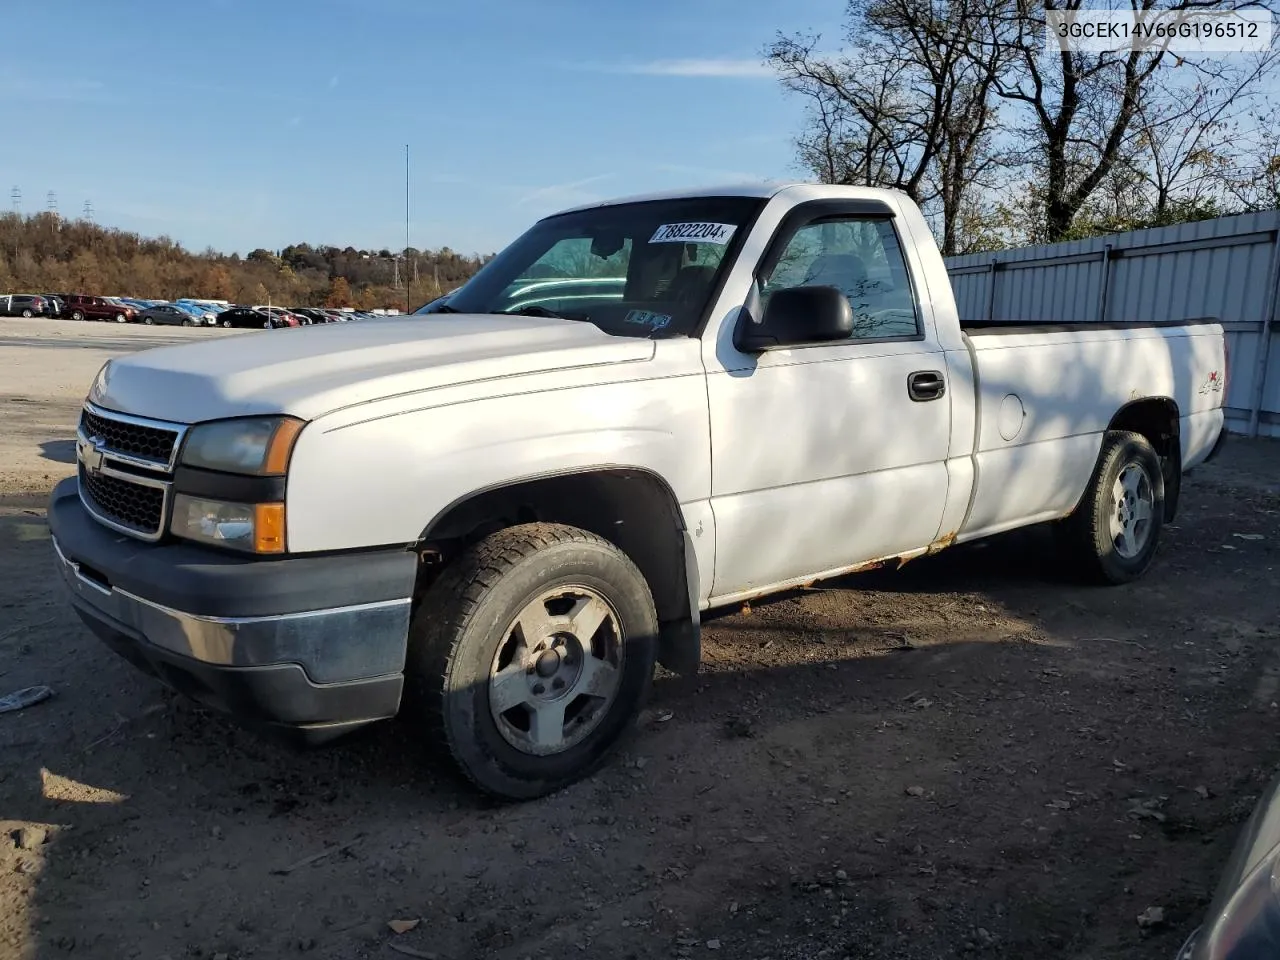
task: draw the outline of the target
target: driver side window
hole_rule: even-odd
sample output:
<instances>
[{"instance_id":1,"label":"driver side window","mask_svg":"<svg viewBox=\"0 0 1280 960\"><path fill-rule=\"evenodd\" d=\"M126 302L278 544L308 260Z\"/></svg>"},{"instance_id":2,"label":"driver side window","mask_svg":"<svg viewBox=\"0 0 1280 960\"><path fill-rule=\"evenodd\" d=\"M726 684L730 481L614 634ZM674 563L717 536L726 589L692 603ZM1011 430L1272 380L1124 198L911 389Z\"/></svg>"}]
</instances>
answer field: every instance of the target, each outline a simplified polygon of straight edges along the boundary
<instances>
[{"instance_id":1,"label":"driver side window","mask_svg":"<svg viewBox=\"0 0 1280 960\"><path fill-rule=\"evenodd\" d=\"M921 333L904 257L891 221L882 219L837 217L812 222L801 227L791 236L771 273L761 286L762 307L775 290L798 286L834 286L847 297L853 312L852 339L886 339L916 337Z\"/></svg>"}]
</instances>

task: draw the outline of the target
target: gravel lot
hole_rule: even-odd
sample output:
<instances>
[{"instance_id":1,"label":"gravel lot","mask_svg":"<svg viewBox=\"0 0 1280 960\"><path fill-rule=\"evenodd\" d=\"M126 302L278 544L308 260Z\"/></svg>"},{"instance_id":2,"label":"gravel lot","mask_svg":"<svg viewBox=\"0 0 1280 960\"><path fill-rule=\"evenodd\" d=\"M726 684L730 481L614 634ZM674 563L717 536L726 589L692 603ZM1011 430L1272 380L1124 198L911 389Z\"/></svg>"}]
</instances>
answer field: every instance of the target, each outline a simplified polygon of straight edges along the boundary
<instances>
[{"instance_id":1,"label":"gravel lot","mask_svg":"<svg viewBox=\"0 0 1280 960\"><path fill-rule=\"evenodd\" d=\"M0 317L0 409L4 414L4 425L0 432L0 492L44 493L61 477L74 473L74 436L79 407L97 371L112 357L152 347L251 332L216 328L161 327L140 325Z\"/></svg>"},{"instance_id":2,"label":"gravel lot","mask_svg":"<svg viewBox=\"0 0 1280 960\"><path fill-rule=\"evenodd\" d=\"M695 679L661 678L641 726L613 764L591 779L542 802L505 806L480 800L441 769L409 725L392 723L315 752L288 751L173 697L107 652L74 620L55 584L42 500L53 479L68 473L75 408L99 363L117 351L219 333L0 322L3 492L0 502L0 693L43 682L56 688L54 699L0 719L0 958L216 958L645 958L1144 958L1170 960L1205 906L1239 827L1280 756L1280 601L1275 570L1280 533L1280 443L1240 441L1188 482L1182 511L1146 581L1119 589L1082 588L1063 578L1042 531L1027 531L717 615L706 624L706 664ZM1164 924L1140 930L1138 914L1162 906Z\"/></svg>"}]
</instances>

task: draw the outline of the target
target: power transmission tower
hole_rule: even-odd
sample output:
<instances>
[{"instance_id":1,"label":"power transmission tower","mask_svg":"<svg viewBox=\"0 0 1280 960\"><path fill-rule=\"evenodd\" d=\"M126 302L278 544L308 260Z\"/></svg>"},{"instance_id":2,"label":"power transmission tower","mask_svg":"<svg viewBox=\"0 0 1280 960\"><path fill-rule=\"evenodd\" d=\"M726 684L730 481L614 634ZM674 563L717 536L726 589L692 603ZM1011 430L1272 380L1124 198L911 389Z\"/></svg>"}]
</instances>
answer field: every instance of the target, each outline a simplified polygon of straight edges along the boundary
<instances>
[{"instance_id":1,"label":"power transmission tower","mask_svg":"<svg viewBox=\"0 0 1280 960\"><path fill-rule=\"evenodd\" d=\"M86 199L83 210L84 219L90 222L93 222L93 209L92 200Z\"/></svg>"},{"instance_id":2,"label":"power transmission tower","mask_svg":"<svg viewBox=\"0 0 1280 960\"><path fill-rule=\"evenodd\" d=\"M19 212L21 205L21 191L19 186L12 186L11 195L11 199L14 212Z\"/></svg>"},{"instance_id":3,"label":"power transmission tower","mask_svg":"<svg viewBox=\"0 0 1280 960\"><path fill-rule=\"evenodd\" d=\"M56 216L58 211L55 191L51 190L47 194L47 210Z\"/></svg>"}]
</instances>

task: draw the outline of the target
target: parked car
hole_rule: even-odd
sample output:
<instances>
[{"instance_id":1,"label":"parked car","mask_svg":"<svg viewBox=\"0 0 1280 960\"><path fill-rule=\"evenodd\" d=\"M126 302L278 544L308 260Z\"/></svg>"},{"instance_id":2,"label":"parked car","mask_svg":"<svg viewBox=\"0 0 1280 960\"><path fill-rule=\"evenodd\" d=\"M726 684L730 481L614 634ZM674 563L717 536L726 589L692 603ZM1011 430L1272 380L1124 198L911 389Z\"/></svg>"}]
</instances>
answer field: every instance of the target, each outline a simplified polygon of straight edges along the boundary
<instances>
[{"instance_id":1,"label":"parked car","mask_svg":"<svg viewBox=\"0 0 1280 960\"><path fill-rule=\"evenodd\" d=\"M45 298L39 295L23 294L15 295L0 295L0 315L9 316L20 316L27 318L44 315L49 311L49 305Z\"/></svg>"},{"instance_id":2,"label":"parked car","mask_svg":"<svg viewBox=\"0 0 1280 960\"><path fill-rule=\"evenodd\" d=\"M216 320L217 325L229 328L255 328L259 329L270 328L276 325L273 317L262 311L249 307L234 307L217 315Z\"/></svg>"},{"instance_id":3,"label":"parked car","mask_svg":"<svg viewBox=\"0 0 1280 960\"><path fill-rule=\"evenodd\" d=\"M1193 931L1177 954L1175 960L1272 960L1280 955L1280 857L1280 778L1278 774L1255 803L1250 817L1242 829L1224 869L1202 924Z\"/></svg>"},{"instance_id":4,"label":"parked car","mask_svg":"<svg viewBox=\"0 0 1280 960\"><path fill-rule=\"evenodd\" d=\"M138 316L138 320L142 323L149 325L168 325L193 326L205 325L203 320L199 317L175 304L161 304L141 311Z\"/></svg>"},{"instance_id":5,"label":"parked car","mask_svg":"<svg viewBox=\"0 0 1280 960\"><path fill-rule=\"evenodd\" d=\"M321 324L335 322L334 316L329 312L321 308L301 307L289 308L292 313L302 318L305 324Z\"/></svg>"},{"instance_id":6,"label":"parked car","mask_svg":"<svg viewBox=\"0 0 1280 960\"><path fill-rule=\"evenodd\" d=\"M208 305L188 300L173 301L173 305L186 312L200 325L216 325L218 316L221 311L213 308Z\"/></svg>"},{"instance_id":7,"label":"parked car","mask_svg":"<svg viewBox=\"0 0 1280 960\"><path fill-rule=\"evenodd\" d=\"M251 308L272 318L270 327L295 327L303 325L301 318L285 309L277 306L257 305Z\"/></svg>"},{"instance_id":8,"label":"parked car","mask_svg":"<svg viewBox=\"0 0 1280 960\"><path fill-rule=\"evenodd\" d=\"M901 192L850 186L795 184L694 191L582 206L539 220L456 294L433 322L358 324L246 342L225 338L111 359L90 386L81 421L78 475L56 485L47 508L54 554L76 613L114 650L205 704L316 742L404 712L481 790L511 800L542 796L590 774L614 751L648 697L656 662L679 674L698 670L701 612L1036 524L1051 522L1065 568L1102 586L1132 582L1153 569L1164 524L1175 519L1183 475L1220 451L1229 368L1223 324L1203 319L1163 323L961 323L943 259L920 208ZM624 300L528 293L529 268L562 260L566 240L618 263L629 278Z\"/></svg>"},{"instance_id":9,"label":"parked car","mask_svg":"<svg viewBox=\"0 0 1280 960\"><path fill-rule=\"evenodd\" d=\"M75 294L68 297L65 303L62 315L74 321L93 320L112 320L119 323L124 323L133 320L139 311L135 308L106 297Z\"/></svg>"},{"instance_id":10,"label":"parked car","mask_svg":"<svg viewBox=\"0 0 1280 960\"><path fill-rule=\"evenodd\" d=\"M45 301L45 315L51 317L58 317L62 315L64 303L62 294L44 294L43 297Z\"/></svg>"}]
</instances>

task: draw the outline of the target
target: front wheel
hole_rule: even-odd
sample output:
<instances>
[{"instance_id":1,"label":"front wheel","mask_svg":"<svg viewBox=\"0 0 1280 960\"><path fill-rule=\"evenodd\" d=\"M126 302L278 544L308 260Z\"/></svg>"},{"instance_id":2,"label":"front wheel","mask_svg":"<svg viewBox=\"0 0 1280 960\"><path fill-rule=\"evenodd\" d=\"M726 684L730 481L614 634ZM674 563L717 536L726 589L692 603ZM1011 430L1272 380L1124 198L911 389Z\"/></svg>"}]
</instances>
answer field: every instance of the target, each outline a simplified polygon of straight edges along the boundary
<instances>
[{"instance_id":1,"label":"front wheel","mask_svg":"<svg viewBox=\"0 0 1280 960\"><path fill-rule=\"evenodd\" d=\"M1137 580L1153 563L1162 530L1164 511L1164 483L1159 456L1146 437L1134 432L1112 431L1106 434L1093 476L1074 512L1060 524L1057 530L1061 547L1075 569L1093 582L1115 585Z\"/></svg>"},{"instance_id":2,"label":"front wheel","mask_svg":"<svg viewBox=\"0 0 1280 960\"><path fill-rule=\"evenodd\" d=\"M114 317L115 322L119 323L123 323L127 322L127 317L123 314L116 314Z\"/></svg>"},{"instance_id":3,"label":"front wheel","mask_svg":"<svg viewBox=\"0 0 1280 960\"><path fill-rule=\"evenodd\" d=\"M23 318L29 319L33 317L33 312L29 309L24 309L21 314Z\"/></svg>"},{"instance_id":4,"label":"front wheel","mask_svg":"<svg viewBox=\"0 0 1280 960\"><path fill-rule=\"evenodd\" d=\"M145 325L153 325L154 321L151 317L145 317L143 321ZM185 320L183 325L186 325Z\"/></svg>"},{"instance_id":5,"label":"front wheel","mask_svg":"<svg viewBox=\"0 0 1280 960\"><path fill-rule=\"evenodd\" d=\"M180 323L184 327L189 327L193 325L193 321L189 319L185 319ZM148 318L147 322L149 323L152 321Z\"/></svg>"},{"instance_id":6,"label":"front wheel","mask_svg":"<svg viewBox=\"0 0 1280 960\"><path fill-rule=\"evenodd\" d=\"M221 326L225 328L231 328L233 323L229 320L222 320Z\"/></svg>"},{"instance_id":7,"label":"front wheel","mask_svg":"<svg viewBox=\"0 0 1280 960\"><path fill-rule=\"evenodd\" d=\"M500 530L468 549L447 568L426 593L411 623L406 694L410 706L468 779L487 794L519 801L551 793L590 774L605 761L633 723L651 688L659 627L648 584L633 562L613 544L587 531L559 524L533 523Z\"/></svg>"}]
</instances>

